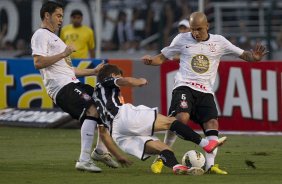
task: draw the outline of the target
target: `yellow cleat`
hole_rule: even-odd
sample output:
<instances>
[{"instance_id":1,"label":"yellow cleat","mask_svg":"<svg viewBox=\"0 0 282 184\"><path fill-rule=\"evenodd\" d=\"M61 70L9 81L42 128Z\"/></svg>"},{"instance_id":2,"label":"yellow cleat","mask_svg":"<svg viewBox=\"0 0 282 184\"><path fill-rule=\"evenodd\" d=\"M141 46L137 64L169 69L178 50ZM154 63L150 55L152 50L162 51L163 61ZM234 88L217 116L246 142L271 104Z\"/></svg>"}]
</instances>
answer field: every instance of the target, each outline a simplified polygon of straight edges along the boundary
<instances>
[{"instance_id":1,"label":"yellow cleat","mask_svg":"<svg viewBox=\"0 0 282 184\"><path fill-rule=\"evenodd\" d=\"M221 169L220 169L218 164L213 165L215 166L211 166L211 168L206 172L209 174L215 174L225 175L229 174L225 171Z\"/></svg>"},{"instance_id":2,"label":"yellow cleat","mask_svg":"<svg viewBox=\"0 0 282 184\"><path fill-rule=\"evenodd\" d=\"M152 163L151 167L151 171L156 174L162 173L161 172L164 165L161 159L159 158L158 158Z\"/></svg>"}]
</instances>

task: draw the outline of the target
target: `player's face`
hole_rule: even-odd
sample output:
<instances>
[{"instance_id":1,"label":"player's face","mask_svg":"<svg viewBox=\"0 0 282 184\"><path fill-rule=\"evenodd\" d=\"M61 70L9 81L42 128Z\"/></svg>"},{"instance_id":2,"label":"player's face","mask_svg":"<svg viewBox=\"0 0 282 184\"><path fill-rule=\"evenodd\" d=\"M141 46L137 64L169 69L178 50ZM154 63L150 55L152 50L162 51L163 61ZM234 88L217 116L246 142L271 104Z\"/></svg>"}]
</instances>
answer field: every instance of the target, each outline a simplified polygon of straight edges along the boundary
<instances>
[{"instance_id":1,"label":"player's face","mask_svg":"<svg viewBox=\"0 0 282 184\"><path fill-rule=\"evenodd\" d=\"M51 14L49 21L50 25L53 29L54 33L56 30L57 32L60 27L61 27L63 20L63 9L61 8L57 8L53 14Z\"/></svg>"},{"instance_id":2,"label":"player's face","mask_svg":"<svg viewBox=\"0 0 282 184\"><path fill-rule=\"evenodd\" d=\"M193 36L198 42L205 40L208 38L208 24L205 22L199 22L195 21L190 23L190 29Z\"/></svg>"},{"instance_id":3,"label":"player's face","mask_svg":"<svg viewBox=\"0 0 282 184\"><path fill-rule=\"evenodd\" d=\"M78 27L81 26L82 22L82 16L80 15L75 15L71 17L71 23L72 23L74 27Z\"/></svg>"}]
</instances>

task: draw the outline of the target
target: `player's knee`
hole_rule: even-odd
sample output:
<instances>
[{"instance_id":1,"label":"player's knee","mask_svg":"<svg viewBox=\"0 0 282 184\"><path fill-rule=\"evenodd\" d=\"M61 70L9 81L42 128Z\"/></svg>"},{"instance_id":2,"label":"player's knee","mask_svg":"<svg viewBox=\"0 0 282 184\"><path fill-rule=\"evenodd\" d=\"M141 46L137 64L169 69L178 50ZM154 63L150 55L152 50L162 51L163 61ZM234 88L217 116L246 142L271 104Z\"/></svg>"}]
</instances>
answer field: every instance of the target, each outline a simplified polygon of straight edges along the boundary
<instances>
[{"instance_id":1,"label":"player's knee","mask_svg":"<svg viewBox=\"0 0 282 184\"><path fill-rule=\"evenodd\" d=\"M178 113L176 116L177 120L178 120L183 123L186 124L189 120L190 117L188 113L180 112L182 113Z\"/></svg>"}]
</instances>

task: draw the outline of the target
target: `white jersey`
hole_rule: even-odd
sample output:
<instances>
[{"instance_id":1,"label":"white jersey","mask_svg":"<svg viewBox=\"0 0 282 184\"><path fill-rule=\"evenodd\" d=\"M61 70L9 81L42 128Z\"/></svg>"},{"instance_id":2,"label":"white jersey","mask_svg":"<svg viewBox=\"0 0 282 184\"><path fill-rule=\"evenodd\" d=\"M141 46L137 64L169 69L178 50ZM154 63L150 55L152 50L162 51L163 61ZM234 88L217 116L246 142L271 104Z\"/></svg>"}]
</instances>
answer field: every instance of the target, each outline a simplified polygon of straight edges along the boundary
<instances>
[{"instance_id":1,"label":"white jersey","mask_svg":"<svg viewBox=\"0 0 282 184\"><path fill-rule=\"evenodd\" d=\"M42 76L44 84L46 88L48 95L55 101L56 96L58 92L62 87L71 82L79 82L75 75L72 65L70 57L69 56L63 59L62 59L48 67L40 69L40 72ZM66 44L55 34L47 29L40 28L33 35L31 41L32 55L47 56L51 56L59 54L63 52L66 48Z\"/></svg>"},{"instance_id":2,"label":"white jersey","mask_svg":"<svg viewBox=\"0 0 282 184\"><path fill-rule=\"evenodd\" d=\"M161 50L162 54L167 58L172 59L176 54L180 54L180 67L175 77L174 89L180 86L187 86L193 89L206 93L214 93L213 88L220 59L224 55L229 55L240 56L244 51L234 45L225 38L220 35L209 34L209 37L206 41L198 42L193 38L191 33L189 32L187 33L181 33L176 36L172 42L170 46L166 47Z\"/></svg>"}]
</instances>

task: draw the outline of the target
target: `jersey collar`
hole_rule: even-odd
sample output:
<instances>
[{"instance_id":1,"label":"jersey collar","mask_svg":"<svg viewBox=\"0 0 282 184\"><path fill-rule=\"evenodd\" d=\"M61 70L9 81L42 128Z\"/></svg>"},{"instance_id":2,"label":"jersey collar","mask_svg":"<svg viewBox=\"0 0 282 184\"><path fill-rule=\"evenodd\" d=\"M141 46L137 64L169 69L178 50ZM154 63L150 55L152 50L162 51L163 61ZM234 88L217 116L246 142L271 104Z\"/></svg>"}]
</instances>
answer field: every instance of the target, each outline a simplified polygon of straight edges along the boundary
<instances>
[{"instance_id":1,"label":"jersey collar","mask_svg":"<svg viewBox=\"0 0 282 184\"><path fill-rule=\"evenodd\" d=\"M201 41L201 42L208 41L210 38L210 34L208 32L208 36L207 39ZM193 35L191 32L192 39L193 38L195 40L196 40Z\"/></svg>"}]
</instances>

